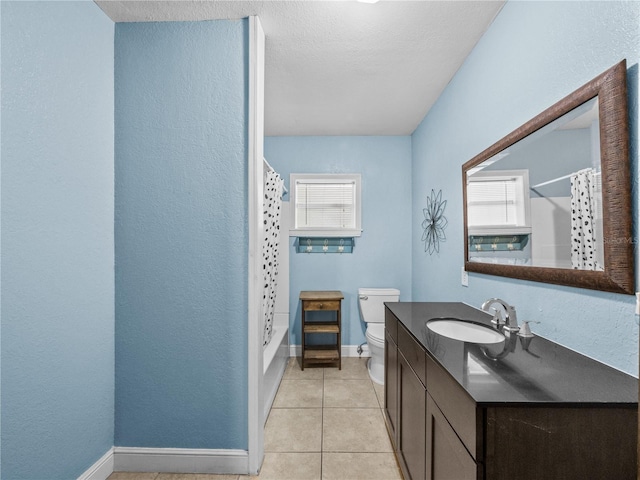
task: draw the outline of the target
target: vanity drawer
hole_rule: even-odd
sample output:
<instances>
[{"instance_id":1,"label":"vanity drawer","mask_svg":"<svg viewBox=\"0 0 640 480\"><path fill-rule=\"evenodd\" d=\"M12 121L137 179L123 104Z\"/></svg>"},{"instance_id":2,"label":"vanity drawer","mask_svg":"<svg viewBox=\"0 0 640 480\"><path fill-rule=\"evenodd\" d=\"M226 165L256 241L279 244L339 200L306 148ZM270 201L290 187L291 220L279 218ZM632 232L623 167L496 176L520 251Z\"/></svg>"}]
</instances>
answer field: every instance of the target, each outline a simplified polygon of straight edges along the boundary
<instances>
[{"instance_id":1,"label":"vanity drawer","mask_svg":"<svg viewBox=\"0 0 640 480\"><path fill-rule=\"evenodd\" d=\"M482 450L481 439L482 427L475 403L458 383L439 365L427 353L426 357L427 391L475 460L482 457Z\"/></svg>"},{"instance_id":2,"label":"vanity drawer","mask_svg":"<svg viewBox=\"0 0 640 480\"><path fill-rule=\"evenodd\" d=\"M390 338L397 344L398 340L397 341L398 335L398 321L396 317L385 307L385 329Z\"/></svg>"},{"instance_id":3,"label":"vanity drawer","mask_svg":"<svg viewBox=\"0 0 640 480\"><path fill-rule=\"evenodd\" d=\"M398 327L398 340L397 344L399 350L405 358L410 366L414 371L416 375L425 386L426 383L425 350L411 335L401 324Z\"/></svg>"},{"instance_id":4,"label":"vanity drawer","mask_svg":"<svg viewBox=\"0 0 640 480\"><path fill-rule=\"evenodd\" d=\"M340 300L330 300L326 301L322 300L323 301L305 301L304 305L304 309L308 311L316 311L325 310L334 311L340 309Z\"/></svg>"}]
</instances>

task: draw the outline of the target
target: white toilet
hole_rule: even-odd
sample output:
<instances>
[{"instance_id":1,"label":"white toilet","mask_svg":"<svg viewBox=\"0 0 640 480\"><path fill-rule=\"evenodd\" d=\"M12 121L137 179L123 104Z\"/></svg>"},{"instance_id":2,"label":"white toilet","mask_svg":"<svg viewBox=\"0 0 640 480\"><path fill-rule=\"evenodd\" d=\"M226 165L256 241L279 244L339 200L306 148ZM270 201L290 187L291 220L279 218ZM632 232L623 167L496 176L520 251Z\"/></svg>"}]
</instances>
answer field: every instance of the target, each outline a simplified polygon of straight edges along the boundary
<instances>
[{"instance_id":1,"label":"white toilet","mask_svg":"<svg viewBox=\"0 0 640 480\"><path fill-rule=\"evenodd\" d=\"M368 369L370 377L373 381L381 385L384 385L384 343L385 311L384 302L395 302L399 301L400 291L393 288L359 288L358 293L360 314L362 319L367 325L365 334L371 357L368 362Z\"/></svg>"}]
</instances>

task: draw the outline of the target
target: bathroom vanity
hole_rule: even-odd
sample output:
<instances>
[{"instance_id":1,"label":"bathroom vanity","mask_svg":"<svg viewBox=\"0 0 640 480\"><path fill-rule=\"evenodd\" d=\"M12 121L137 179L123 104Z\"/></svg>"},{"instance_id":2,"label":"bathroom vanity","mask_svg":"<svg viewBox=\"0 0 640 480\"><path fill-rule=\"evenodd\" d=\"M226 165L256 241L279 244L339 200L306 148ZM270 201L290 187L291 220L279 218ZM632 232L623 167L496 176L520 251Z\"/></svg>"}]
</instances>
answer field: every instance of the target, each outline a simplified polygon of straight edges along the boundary
<instances>
[{"instance_id":1,"label":"bathroom vanity","mask_svg":"<svg viewBox=\"0 0 640 480\"><path fill-rule=\"evenodd\" d=\"M435 333L425 326L429 319L451 317L490 325L491 315L461 303L429 303L401 302L385 304L385 419L395 452L406 480L456 480L627 479L636 479L638 384L637 379L543 338L517 339L514 351L502 352L478 344L456 340Z\"/></svg>"}]
</instances>

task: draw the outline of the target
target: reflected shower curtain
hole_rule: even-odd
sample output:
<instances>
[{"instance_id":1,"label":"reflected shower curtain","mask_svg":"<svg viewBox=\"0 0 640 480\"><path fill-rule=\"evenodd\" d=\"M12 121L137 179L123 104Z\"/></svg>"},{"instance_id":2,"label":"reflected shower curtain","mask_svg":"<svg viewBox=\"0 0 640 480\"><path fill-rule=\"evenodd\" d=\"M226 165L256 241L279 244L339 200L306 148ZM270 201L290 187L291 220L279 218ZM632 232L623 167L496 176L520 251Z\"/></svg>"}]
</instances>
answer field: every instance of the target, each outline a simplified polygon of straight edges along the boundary
<instances>
[{"instance_id":1,"label":"reflected shower curtain","mask_svg":"<svg viewBox=\"0 0 640 480\"><path fill-rule=\"evenodd\" d=\"M263 261L263 300L264 322L263 346L268 345L271 340L277 289L277 283L279 256L280 219L282 202L283 180L276 172L268 170L265 174L263 209L264 213L264 238L262 247Z\"/></svg>"},{"instance_id":2,"label":"reflected shower curtain","mask_svg":"<svg viewBox=\"0 0 640 480\"><path fill-rule=\"evenodd\" d=\"M596 257L596 247L594 225L594 219L597 209L595 193L596 186L595 169L589 168L577 172L571 176L571 257L573 269L594 270L598 269Z\"/></svg>"}]
</instances>

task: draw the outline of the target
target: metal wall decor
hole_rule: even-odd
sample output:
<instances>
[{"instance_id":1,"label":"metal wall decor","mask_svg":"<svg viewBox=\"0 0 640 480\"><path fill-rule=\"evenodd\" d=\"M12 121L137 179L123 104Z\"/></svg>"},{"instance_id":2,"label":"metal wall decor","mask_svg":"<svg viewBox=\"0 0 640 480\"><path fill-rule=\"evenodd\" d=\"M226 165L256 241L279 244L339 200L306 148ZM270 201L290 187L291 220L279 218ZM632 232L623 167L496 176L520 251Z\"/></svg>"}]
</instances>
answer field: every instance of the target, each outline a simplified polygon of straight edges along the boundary
<instances>
[{"instance_id":1,"label":"metal wall decor","mask_svg":"<svg viewBox=\"0 0 640 480\"><path fill-rule=\"evenodd\" d=\"M423 209L424 219L422 223L423 232L422 241L425 242L425 252L431 254L439 252L439 244L447 239L444 230L449 223L444 215L447 200L442 200L442 189L436 194L432 188L430 196L427 199L427 206Z\"/></svg>"}]
</instances>

